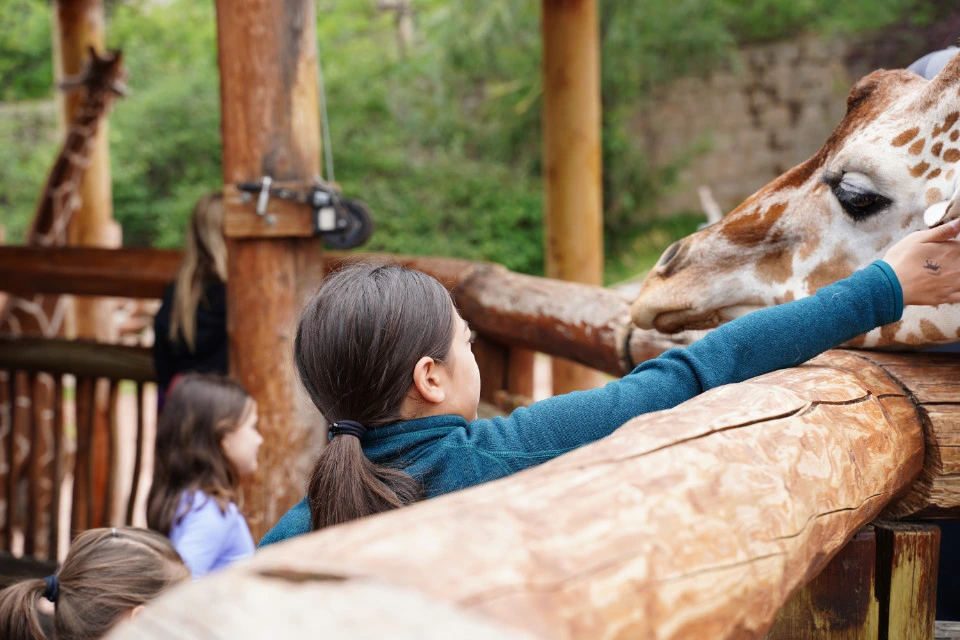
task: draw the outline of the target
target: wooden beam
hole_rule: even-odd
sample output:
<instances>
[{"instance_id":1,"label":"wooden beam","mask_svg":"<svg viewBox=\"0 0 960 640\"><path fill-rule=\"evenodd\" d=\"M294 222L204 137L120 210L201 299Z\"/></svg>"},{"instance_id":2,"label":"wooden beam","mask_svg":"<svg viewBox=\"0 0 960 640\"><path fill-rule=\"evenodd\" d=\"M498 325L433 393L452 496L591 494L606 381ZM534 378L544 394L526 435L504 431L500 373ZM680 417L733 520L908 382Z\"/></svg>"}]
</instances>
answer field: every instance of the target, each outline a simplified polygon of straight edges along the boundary
<instances>
[{"instance_id":1,"label":"wooden beam","mask_svg":"<svg viewBox=\"0 0 960 640\"><path fill-rule=\"evenodd\" d=\"M279 4L270 0L216 0L221 91L224 185L258 181L265 175L279 181L307 181L320 173L318 80L314 1L293 0ZM307 445L307 428L295 410L296 386L290 354L301 291L297 254L320 251L318 240L264 239L228 239L227 323L231 372L259 403L260 426L265 442L260 453L260 470L244 484L244 510L255 538L259 538L286 510L301 498L307 469L314 454ZM236 201L225 201L225 217L231 218L238 214Z\"/></svg>"},{"instance_id":2,"label":"wooden beam","mask_svg":"<svg viewBox=\"0 0 960 640\"><path fill-rule=\"evenodd\" d=\"M546 276L553 278L602 286L603 272L601 108L600 91L600 47L596 0L542 0L544 169L546 202L545 223L545 248ZM553 387L556 394L597 386L603 382L599 375L578 365L555 361L553 367Z\"/></svg>"},{"instance_id":3,"label":"wooden beam","mask_svg":"<svg viewBox=\"0 0 960 640\"><path fill-rule=\"evenodd\" d=\"M0 247L0 291L26 296L38 293L128 297L133 298L160 298L177 273L182 255L181 251L171 250L130 248L112 249L71 247L54 249L16 246L18 247Z\"/></svg>"},{"instance_id":4,"label":"wooden beam","mask_svg":"<svg viewBox=\"0 0 960 640\"><path fill-rule=\"evenodd\" d=\"M609 437L522 473L381 515L326 529L259 552L251 561L182 588L154 604L116 637L199 638L223 619L272 620L275 635L299 635L324 626L346 597L365 587L383 590L363 598L364 611L378 611L376 637L415 638L403 622L425 617L426 609L387 614L393 597L410 589L469 614L542 638L762 638L770 630L778 610L802 586L819 573L848 540L909 485L922 469L924 440L919 415L889 409L912 400L880 367L864 360L857 371L848 371L847 354L829 353L804 366L711 390L671 410L639 416ZM158 625L188 608L199 613L190 620L194 627ZM431 631L458 638L458 622L433 623ZM222 594L234 589L244 592L243 610ZM234 638L254 637L234 620ZM318 588L343 595L318 599ZM278 613L292 609L302 612L296 618Z\"/></svg>"},{"instance_id":5,"label":"wooden beam","mask_svg":"<svg viewBox=\"0 0 960 640\"><path fill-rule=\"evenodd\" d=\"M154 382L156 378L149 348L118 345L106 345L92 342L8 336L0 335L0 370L9 370L37 373L68 374L91 378L105 377L114 380L131 380L139 382Z\"/></svg>"}]
</instances>

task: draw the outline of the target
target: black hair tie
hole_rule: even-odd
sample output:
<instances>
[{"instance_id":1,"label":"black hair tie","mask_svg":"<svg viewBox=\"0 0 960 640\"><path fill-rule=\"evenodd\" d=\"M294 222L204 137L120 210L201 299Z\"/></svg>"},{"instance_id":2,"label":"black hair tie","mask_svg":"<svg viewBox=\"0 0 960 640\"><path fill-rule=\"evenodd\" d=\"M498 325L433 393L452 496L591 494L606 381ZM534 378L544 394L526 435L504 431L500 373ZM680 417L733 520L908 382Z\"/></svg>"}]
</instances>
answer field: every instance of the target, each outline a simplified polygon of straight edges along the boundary
<instances>
[{"instance_id":1,"label":"black hair tie","mask_svg":"<svg viewBox=\"0 0 960 640\"><path fill-rule=\"evenodd\" d=\"M53 603L56 603L59 595L59 581L57 576L54 574L44 578L44 582L47 584L42 596Z\"/></svg>"},{"instance_id":2,"label":"black hair tie","mask_svg":"<svg viewBox=\"0 0 960 640\"><path fill-rule=\"evenodd\" d=\"M350 420L341 420L333 423L329 426L329 432L331 439L335 436L340 435L351 435L361 439L367 433L367 429L363 425L358 422Z\"/></svg>"}]
</instances>

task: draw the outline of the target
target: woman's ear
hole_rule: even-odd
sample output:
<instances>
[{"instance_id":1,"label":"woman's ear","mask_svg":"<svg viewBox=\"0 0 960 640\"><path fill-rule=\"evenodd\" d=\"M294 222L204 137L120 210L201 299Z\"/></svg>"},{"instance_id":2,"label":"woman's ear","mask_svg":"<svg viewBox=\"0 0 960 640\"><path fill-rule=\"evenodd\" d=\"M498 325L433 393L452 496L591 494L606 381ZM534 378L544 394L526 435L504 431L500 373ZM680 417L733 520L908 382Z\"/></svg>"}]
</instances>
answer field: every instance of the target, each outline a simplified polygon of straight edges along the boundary
<instances>
[{"instance_id":1,"label":"woman's ear","mask_svg":"<svg viewBox=\"0 0 960 640\"><path fill-rule=\"evenodd\" d=\"M415 366L413 373L413 385L424 401L433 404L442 403L446 397L446 391L443 384L443 373L438 363L432 357L426 356L420 359Z\"/></svg>"},{"instance_id":2,"label":"woman's ear","mask_svg":"<svg viewBox=\"0 0 960 640\"><path fill-rule=\"evenodd\" d=\"M135 606L127 615L128 619L131 620L135 619L140 613L143 609L145 605L141 604L142 605Z\"/></svg>"}]
</instances>

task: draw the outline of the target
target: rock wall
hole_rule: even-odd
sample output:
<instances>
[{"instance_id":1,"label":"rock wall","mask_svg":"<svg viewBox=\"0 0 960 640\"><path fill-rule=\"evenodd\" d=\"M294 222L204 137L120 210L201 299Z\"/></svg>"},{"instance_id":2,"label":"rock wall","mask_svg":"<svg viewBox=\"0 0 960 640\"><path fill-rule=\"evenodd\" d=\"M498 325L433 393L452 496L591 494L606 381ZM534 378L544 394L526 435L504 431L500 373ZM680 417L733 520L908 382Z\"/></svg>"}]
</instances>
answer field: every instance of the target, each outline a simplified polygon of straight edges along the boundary
<instances>
[{"instance_id":1,"label":"rock wall","mask_svg":"<svg viewBox=\"0 0 960 640\"><path fill-rule=\"evenodd\" d=\"M705 77L682 78L654 92L631 120L631 132L654 167L679 166L678 178L657 201L653 213L662 217L682 211L702 211L696 189L706 184L725 213L768 182L816 153L844 115L846 94L855 81L876 67L896 68L906 66L920 55L944 45L919 39L910 46L891 47L891 37L875 37L852 42L809 37L741 49L731 66Z\"/></svg>"},{"instance_id":2,"label":"rock wall","mask_svg":"<svg viewBox=\"0 0 960 640\"><path fill-rule=\"evenodd\" d=\"M728 212L764 184L815 153L844 115L846 94L854 80L844 63L846 47L838 41L828 42L811 38L743 49L731 67L704 77L682 78L658 91L633 119L632 127L652 164L655 168L678 162L682 165L677 181L657 203L656 214L667 215L684 210L701 210L696 188L706 184L723 210Z\"/></svg>"}]
</instances>

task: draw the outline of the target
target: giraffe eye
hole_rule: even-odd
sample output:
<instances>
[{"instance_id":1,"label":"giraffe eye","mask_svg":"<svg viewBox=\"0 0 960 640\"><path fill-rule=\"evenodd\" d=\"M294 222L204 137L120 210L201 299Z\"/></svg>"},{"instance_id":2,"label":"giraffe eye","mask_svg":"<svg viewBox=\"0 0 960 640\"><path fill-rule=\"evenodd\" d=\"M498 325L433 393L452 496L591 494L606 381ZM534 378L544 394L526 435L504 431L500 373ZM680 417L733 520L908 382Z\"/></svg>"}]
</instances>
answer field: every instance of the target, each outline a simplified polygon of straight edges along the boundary
<instances>
[{"instance_id":1,"label":"giraffe eye","mask_svg":"<svg viewBox=\"0 0 960 640\"><path fill-rule=\"evenodd\" d=\"M880 212L891 204L892 200L881 195L858 186L849 184L841 175L840 179L825 180L846 213L856 221L862 221Z\"/></svg>"}]
</instances>

